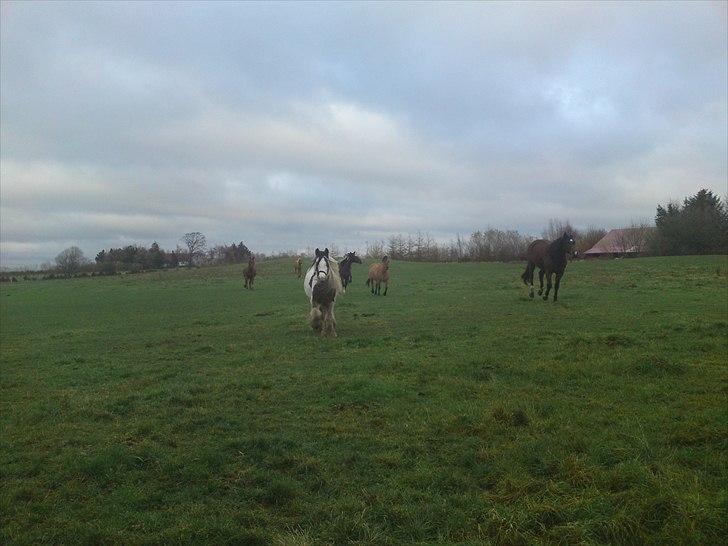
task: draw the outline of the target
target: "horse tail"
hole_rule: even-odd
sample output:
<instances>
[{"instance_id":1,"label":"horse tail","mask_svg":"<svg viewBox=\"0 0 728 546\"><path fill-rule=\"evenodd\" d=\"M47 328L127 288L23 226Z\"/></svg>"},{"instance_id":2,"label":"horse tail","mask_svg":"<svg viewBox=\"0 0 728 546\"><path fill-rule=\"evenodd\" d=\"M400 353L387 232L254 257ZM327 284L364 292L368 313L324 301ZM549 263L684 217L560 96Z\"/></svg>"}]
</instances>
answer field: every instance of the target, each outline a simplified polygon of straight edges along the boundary
<instances>
[{"instance_id":1,"label":"horse tail","mask_svg":"<svg viewBox=\"0 0 728 546\"><path fill-rule=\"evenodd\" d=\"M529 261L524 272L521 276L522 280L523 280L524 284L528 285L529 283L534 265Z\"/></svg>"},{"instance_id":2,"label":"horse tail","mask_svg":"<svg viewBox=\"0 0 728 546\"><path fill-rule=\"evenodd\" d=\"M366 286L369 286L371 281L371 278L368 278L366 281Z\"/></svg>"}]
</instances>

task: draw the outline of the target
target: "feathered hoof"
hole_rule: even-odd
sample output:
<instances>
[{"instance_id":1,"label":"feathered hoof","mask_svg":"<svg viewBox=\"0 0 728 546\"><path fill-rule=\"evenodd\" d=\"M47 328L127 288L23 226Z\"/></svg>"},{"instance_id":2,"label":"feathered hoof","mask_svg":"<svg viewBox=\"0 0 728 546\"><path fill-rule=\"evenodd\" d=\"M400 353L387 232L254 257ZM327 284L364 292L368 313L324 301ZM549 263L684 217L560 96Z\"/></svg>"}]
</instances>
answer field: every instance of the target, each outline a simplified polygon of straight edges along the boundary
<instances>
[{"instance_id":1,"label":"feathered hoof","mask_svg":"<svg viewBox=\"0 0 728 546\"><path fill-rule=\"evenodd\" d=\"M312 309L310 315L309 320L311 328L316 332L321 332L323 327L323 317L321 313L316 309Z\"/></svg>"}]
</instances>

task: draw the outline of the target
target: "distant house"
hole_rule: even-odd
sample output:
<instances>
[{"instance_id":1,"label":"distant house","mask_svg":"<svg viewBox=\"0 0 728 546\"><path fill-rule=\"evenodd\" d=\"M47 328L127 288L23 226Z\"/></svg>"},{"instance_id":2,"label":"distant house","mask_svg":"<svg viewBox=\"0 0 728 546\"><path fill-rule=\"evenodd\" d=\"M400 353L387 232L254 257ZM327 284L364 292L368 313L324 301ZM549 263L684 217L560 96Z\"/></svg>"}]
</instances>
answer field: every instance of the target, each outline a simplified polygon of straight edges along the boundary
<instances>
[{"instance_id":1,"label":"distant house","mask_svg":"<svg viewBox=\"0 0 728 546\"><path fill-rule=\"evenodd\" d=\"M584 256L588 258L601 257L616 257L637 256L646 253L649 239L655 228L651 227L637 227L633 228L614 229L609 232L591 248L584 253Z\"/></svg>"}]
</instances>

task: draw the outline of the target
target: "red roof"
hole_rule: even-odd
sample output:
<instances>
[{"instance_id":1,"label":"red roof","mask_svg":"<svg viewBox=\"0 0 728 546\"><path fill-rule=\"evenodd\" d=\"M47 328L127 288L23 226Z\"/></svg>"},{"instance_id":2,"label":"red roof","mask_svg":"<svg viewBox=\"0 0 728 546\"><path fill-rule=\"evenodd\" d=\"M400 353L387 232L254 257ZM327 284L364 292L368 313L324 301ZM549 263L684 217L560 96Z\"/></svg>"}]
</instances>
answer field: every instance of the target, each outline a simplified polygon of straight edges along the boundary
<instances>
[{"instance_id":1,"label":"red roof","mask_svg":"<svg viewBox=\"0 0 728 546\"><path fill-rule=\"evenodd\" d=\"M639 253L644 251L647 240L646 234L654 228L648 228L649 231L645 232L645 228L625 228L623 229L614 229L609 232L590 249L585 252L586 255L603 254L612 254Z\"/></svg>"}]
</instances>

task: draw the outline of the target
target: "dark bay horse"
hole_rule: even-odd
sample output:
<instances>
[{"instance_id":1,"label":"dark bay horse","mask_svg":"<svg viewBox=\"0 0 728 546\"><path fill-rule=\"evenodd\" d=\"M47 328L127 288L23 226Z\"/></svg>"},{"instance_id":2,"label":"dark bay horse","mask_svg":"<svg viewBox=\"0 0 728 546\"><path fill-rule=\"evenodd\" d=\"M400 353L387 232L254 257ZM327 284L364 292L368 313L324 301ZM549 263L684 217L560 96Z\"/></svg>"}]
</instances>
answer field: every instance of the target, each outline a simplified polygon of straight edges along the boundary
<instances>
[{"instance_id":1,"label":"dark bay horse","mask_svg":"<svg viewBox=\"0 0 728 546\"><path fill-rule=\"evenodd\" d=\"M342 283L344 290L352 281L352 276L351 272L352 264L355 263L361 264L362 262L360 258L354 252L345 253L345 257L339 262L339 271Z\"/></svg>"},{"instance_id":2,"label":"dark bay horse","mask_svg":"<svg viewBox=\"0 0 728 546\"><path fill-rule=\"evenodd\" d=\"M568 233L564 233L560 238L552 242L540 239L532 242L527 248L526 257L528 261L526 269L521 277L525 285L530 285L530 298L534 297L533 279L535 267L539 267L539 275L540 287L538 292L540 296L543 292L543 279L545 273L547 280L546 292L543 297L544 301L548 301L548 296L552 286L552 273L556 275L553 300L556 303L561 279L567 265L568 255L572 253L575 242Z\"/></svg>"},{"instance_id":3,"label":"dark bay horse","mask_svg":"<svg viewBox=\"0 0 728 546\"><path fill-rule=\"evenodd\" d=\"M250 256L248 263L248 265L243 272L244 282L244 287L247 289L252 289L254 280L256 275L255 256Z\"/></svg>"}]
</instances>

